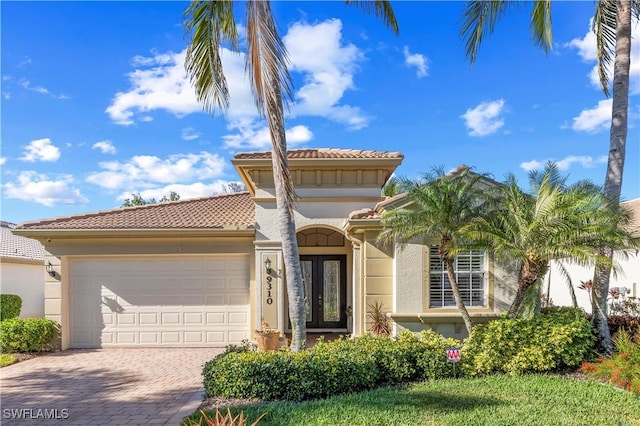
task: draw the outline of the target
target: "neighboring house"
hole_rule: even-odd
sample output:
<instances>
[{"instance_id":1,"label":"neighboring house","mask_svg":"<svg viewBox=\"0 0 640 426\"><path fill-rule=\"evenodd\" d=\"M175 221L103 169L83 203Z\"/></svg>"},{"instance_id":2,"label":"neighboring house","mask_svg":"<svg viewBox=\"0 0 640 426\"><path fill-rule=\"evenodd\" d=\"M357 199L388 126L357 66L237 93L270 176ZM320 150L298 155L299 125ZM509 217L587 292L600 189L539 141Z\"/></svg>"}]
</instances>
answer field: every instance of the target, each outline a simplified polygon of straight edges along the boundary
<instances>
[{"instance_id":1,"label":"neighboring house","mask_svg":"<svg viewBox=\"0 0 640 426\"><path fill-rule=\"evenodd\" d=\"M613 258L619 263L619 273L612 272L609 286L612 293L617 294L615 298L610 295L609 304L616 303L629 297L640 298L640 256L638 250L627 252L627 257L618 251ZM543 282L543 293L548 293L553 304L559 306L569 306L573 304L568 283L558 267L558 262L552 262L549 272ZM591 304L589 291L579 288L583 283L593 279L594 273L594 267L583 267L564 261L561 263L567 271L570 283L574 290L578 306L591 314ZM640 238L640 198L621 203L621 206L629 211L631 215L631 221L629 228L633 235Z\"/></svg>"},{"instance_id":2,"label":"neighboring house","mask_svg":"<svg viewBox=\"0 0 640 426\"><path fill-rule=\"evenodd\" d=\"M0 293L19 295L22 299L21 317L44 317L44 277L46 273L44 265L44 248L38 241L12 234L11 230L17 225L2 221L0 225Z\"/></svg>"},{"instance_id":3,"label":"neighboring house","mask_svg":"<svg viewBox=\"0 0 640 426\"><path fill-rule=\"evenodd\" d=\"M45 276L46 316L62 324L62 346L78 348L109 346L224 346L250 338L263 321L283 331L289 331L284 270L277 220L270 152L238 153L232 162L249 192L120 209L23 223L14 232L19 235L38 239L45 247L47 261L51 261L57 273L55 277ZM298 197L295 214L302 270L305 283L309 332L352 332L357 335L367 332L369 305L381 301L399 328L418 330L431 327L441 333L461 337L466 333L435 251L427 244L409 244L403 247L385 247L375 243L381 228L380 213L405 202L399 196L385 201L380 190L404 157L401 153L334 149L304 149L289 151L289 164ZM476 321L489 321L507 308L515 293L515 275L509 275L484 253L468 253L457 260L459 279L472 316Z\"/></svg>"}]
</instances>

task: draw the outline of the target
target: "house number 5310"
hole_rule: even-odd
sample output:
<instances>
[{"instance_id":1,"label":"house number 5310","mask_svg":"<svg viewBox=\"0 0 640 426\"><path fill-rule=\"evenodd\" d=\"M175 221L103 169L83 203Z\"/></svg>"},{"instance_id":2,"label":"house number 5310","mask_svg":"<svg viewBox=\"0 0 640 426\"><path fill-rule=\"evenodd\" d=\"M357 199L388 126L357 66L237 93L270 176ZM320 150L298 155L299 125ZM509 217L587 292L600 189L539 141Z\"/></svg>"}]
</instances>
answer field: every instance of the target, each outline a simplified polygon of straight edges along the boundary
<instances>
[{"instance_id":1,"label":"house number 5310","mask_svg":"<svg viewBox=\"0 0 640 426\"><path fill-rule=\"evenodd\" d=\"M272 287L272 278L271 276L267 276L267 295L266 302L269 306L270 305L273 303L272 293L271 295Z\"/></svg>"}]
</instances>

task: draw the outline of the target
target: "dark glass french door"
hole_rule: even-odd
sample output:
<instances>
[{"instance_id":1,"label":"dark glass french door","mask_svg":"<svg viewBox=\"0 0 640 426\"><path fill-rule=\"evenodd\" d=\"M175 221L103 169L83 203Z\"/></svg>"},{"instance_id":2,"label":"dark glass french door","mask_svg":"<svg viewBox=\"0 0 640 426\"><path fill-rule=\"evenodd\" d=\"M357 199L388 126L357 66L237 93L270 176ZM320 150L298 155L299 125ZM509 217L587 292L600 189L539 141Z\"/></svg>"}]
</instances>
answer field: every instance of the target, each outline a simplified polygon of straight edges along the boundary
<instances>
[{"instance_id":1,"label":"dark glass french door","mask_svg":"<svg viewBox=\"0 0 640 426\"><path fill-rule=\"evenodd\" d=\"M346 328L346 255L304 255L300 257L305 296L307 328L313 329L322 328Z\"/></svg>"}]
</instances>

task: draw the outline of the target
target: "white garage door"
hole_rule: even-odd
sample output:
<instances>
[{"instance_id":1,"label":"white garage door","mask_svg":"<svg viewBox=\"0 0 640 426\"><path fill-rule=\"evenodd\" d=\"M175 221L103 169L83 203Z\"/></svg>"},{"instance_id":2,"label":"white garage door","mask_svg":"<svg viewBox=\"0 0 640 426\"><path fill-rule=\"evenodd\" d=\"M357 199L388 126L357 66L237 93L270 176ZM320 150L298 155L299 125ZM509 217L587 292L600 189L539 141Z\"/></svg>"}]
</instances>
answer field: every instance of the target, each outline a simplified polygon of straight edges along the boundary
<instances>
[{"instance_id":1,"label":"white garage door","mask_svg":"<svg viewBox=\"0 0 640 426\"><path fill-rule=\"evenodd\" d=\"M134 257L82 258L70 259L69 311L70 315L70 347L75 348L90 348L112 346L224 346L237 343L249 338L249 256L199 257L155 257Z\"/></svg>"}]
</instances>

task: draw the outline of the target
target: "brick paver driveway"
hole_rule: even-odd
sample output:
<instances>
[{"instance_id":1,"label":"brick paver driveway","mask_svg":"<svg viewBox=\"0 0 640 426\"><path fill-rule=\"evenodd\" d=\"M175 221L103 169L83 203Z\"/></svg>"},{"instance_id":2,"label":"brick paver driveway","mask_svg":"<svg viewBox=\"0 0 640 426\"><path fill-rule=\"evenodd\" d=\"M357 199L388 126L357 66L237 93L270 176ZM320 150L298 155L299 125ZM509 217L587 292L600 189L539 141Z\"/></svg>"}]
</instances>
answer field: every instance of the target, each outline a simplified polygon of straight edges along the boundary
<instances>
[{"instance_id":1,"label":"brick paver driveway","mask_svg":"<svg viewBox=\"0 0 640 426\"><path fill-rule=\"evenodd\" d=\"M0 369L1 402L0 423L4 425L25 425L29 424L48 425L136 425L162 424L177 425L181 419L197 408L203 396L201 371L203 364L223 350L212 348L158 348L128 349L68 350L28 360Z\"/></svg>"}]
</instances>

